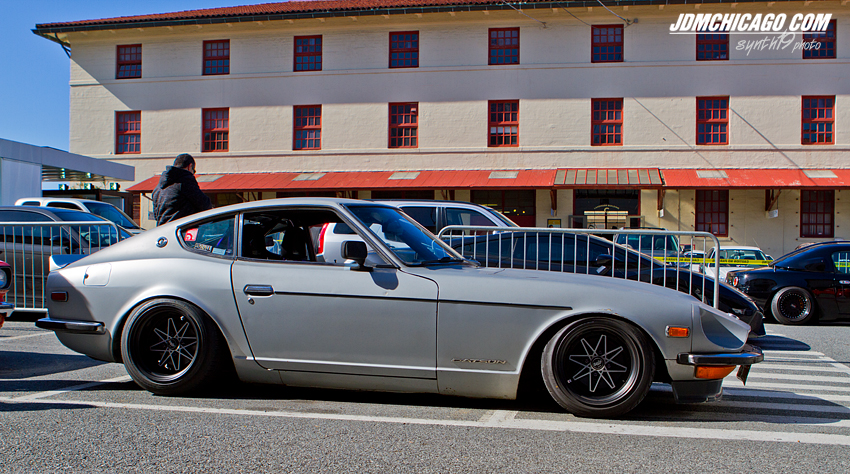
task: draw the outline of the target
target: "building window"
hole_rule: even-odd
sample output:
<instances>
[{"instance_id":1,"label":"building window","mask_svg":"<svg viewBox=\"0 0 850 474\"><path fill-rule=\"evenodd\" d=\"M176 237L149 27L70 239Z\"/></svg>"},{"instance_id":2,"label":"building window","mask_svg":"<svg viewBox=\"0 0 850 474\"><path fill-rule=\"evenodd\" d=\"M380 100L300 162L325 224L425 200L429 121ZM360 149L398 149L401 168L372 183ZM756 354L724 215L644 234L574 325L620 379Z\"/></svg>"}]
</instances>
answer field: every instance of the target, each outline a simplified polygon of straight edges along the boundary
<instances>
[{"instance_id":1,"label":"building window","mask_svg":"<svg viewBox=\"0 0 850 474\"><path fill-rule=\"evenodd\" d=\"M728 236L729 198L729 194L728 190L696 190L696 221L695 230L702 232L709 232L717 236Z\"/></svg>"},{"instance_id":2,"label":"building window","mask_svg":"<svg viewBox=\"0 0 850 474\"><path fill-rule=\"evenodd\" d=\"M518 225L522 227L534 227L536 222L536 195L534 190L471 190L471 202L490 207L501 212Z\"/></svg>"},{"instance_id":3,"label":"building window","mask_svg":"<svg viewBox=\"0 0 850 474\"><path fill-rule=\"evenodd\" d=\"M622 132L623 116L622 112L623 104L623 98L617 99L592 99L592 146L599 146L622 145Z\"/></svg>"},{"instance_id":4,"label":"building window","mask_svg":"<svg viewBox=\"0 0 850 474\"><path fill-rule=\"evenodd\" d=\"M392 32L389 34L390 38L390 59L389 68L414 68L419 66L418 56L419 52L418 31L409 31L405 32Z\"/></svg>"},{"instance_id":5,"label":"building window","mask_svg":"<svg viewBox=\"0 0 850 474\"><path fill-rule=\"evenodd\" d=\"M592 62L623 62L623 25L595 25L591 27L592 31Z\"/></svg>"},{"instance_id":6,"label":"building window","mask_svg":"<svg viewBox=\"0 0 850 474\"><path fill-rule=\"evenodd\" d=\"M519 64L519 28L491 28L489 31L489 65Z\"/></svg>"},{"instance_id":7,"label":"building window","mask_svg":"<svg viewBox=\"0 0 850 474\"><path fill-rule=\"evenodd\" d=\"M134 45L119 45L117 48L117 56L116 79L139 78L142 76L142 44L136 44Z\"/></svg>"},{"instance_id":8,"label":"building window","mask_svg":"<svg viewBox=\"0 0 850 474\"><path fill-rule=\"evenodd\" d=\"M128 112L116 112L116 154L140 154L141 128L140 111L132 111Z\"/></svg>"},{"instance_id":9,"label":"building window","mask_svg":"<svg viewBox=\"0 0 850 474\"><path fill-rule=\"evenodd\" d=\"M728 144L728 97L697 97L697 144L702 145L724 145Z\"/></svg>"},{"instance_id":10,"label":"building window","mask_svg":"<svg viewBox=\"0 0 850 474\"><path fill-rule=\"evenodd\" d=\"M394 104L389 104L390 113L389 114L389 148L418 148L418 143L417 139L418 131L418 103L396 103Z\"/></svg>"},{"instance_id":11,"label":"building window","mask_svg":"<svg viewBox=\"0 0 850 474\"><path fill-rule=\"evenodd\" d=\"M512 101L489 101L489 147L514 146L518 146L518 100Z\"/></svg>"},{"instance_id":12,"label":"building window","mask_svg":"<svg viewBox=\"0 0 850 474\"><path fill-rule=\"evenodd\" d=\"M228 151L229 137L229 109L225 108L221 109L203 109L203 152Z\"/></svg>"},{"instance_id":13,"label":"building window","mask_svg":"<svg viewBox=\"0 0 850 474\"><path fill-rule=\"evenodd\" d=\"M815 191L801 190L801 237L830 238L834 237L834 190Z\"/></svg>"},{"instance_id":14,"label":"building window","mask_svg":"<svg viewBox=\"0 0 850 474\"><path fill-rule=\"evenodd\" d=\"M802 101L802 144L835 144L833 129L834 123L834 108L835 96L803 96Z\"/></svg>"},{"instance_id":15,"label":"building window","mask_svg":"<svg viewBox=\"0 0 850 474\"><path fill-rule=\"evenodd\" d=\"M699 61L722 60L728 60L729 42L729 34L696 34L696 59Z\"/></svg>"},{"instance_id":16,"label":"building window","mask_svg":"<svg viewBox=\"0 0 850 474\"><path fill-rule=\"evenodd\" d=\"M294 38L295 42L294 65L294 71L318 71L322 70L322 35L315 36L298 36Z\"/></svg>"},{"instance_id":17,"label":"building window","mask_svg":"<svg viewBox=\"0 0 850 474\"><path fill-rule=\"evenodd\" d=\"M218 75L229 74L229 40L217 40L213 41L203 41L204 53L204 60L203 75Z\"/></svg>"},{"instance_id":18,"label":"building window","mask_svg":"<svg viewBox=\"0 0 850 474\"><path fill-rule=\"evenodd\" d=\"M803 59L823 59L836 58L836 20L831 20L828 25L827 31L821 32L803 33L803 41L810 44L814 43L817 47L807 49L803 49Z\"/></svg>"},{"instance_id":19,"label":"building window","mask_svg":"<svg viewBox=\"0 0 850 474\"><path fill-rule=\"evenodd\" d=\"M298 150L317 150L321 149L321 105L312 105L310 106L298 106L294 107L294 144L293 149Z\"/></svg>"}]
</instances>

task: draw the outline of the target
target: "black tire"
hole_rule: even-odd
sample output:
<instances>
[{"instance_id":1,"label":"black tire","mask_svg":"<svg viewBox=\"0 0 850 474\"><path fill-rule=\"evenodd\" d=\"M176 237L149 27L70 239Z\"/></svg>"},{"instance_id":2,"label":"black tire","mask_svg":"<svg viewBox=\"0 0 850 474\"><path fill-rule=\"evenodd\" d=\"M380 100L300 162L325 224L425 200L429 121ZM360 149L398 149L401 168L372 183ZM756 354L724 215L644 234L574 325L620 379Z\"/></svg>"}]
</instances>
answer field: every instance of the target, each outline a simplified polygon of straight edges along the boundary
<instances>
[{"instance_id":1,"label":"black tire","mask_svg":"<svg viewBox=\"0 0 850 474\"><path fill-rule=\"evenodd\" d=\"M632 410L641 402L648 392L654 376L655 362L653 347L641 330L630 324L614 319L595 317L577 321L565 327L555 334L544 348L541 360L541 368L545 385L553 399L562 407L577 416L595 418L608 418L620 416Z\"/></svg>"},{"instance_id":2,"label":"black tire","mask_svg":"<svg viewBox=\"0 0 850 474\"><path fill-rule=\"evenodd\" d=\"M772 316L779 322L786 325L803 325L811 322L816 318L817 312L813 298L807 290L797 287L786 287L778 291L774 296L771 301L770 307Z\"/></svg>"},{"instance_id":3,"label":"black tire","mask_svg":"<svg viewBox=\"0 0 850 474\"><path fill-rule=\"evenodd\" d=\"M159 395L177 395L189 393L210 383L227 366L223 363L228 353L223 338L216 327L200 309L193 305L182 301L170 299L153 299L133 309L124 327L121 340L121 352L126 369L135 382L143 388Z\"/></svg>"}]
</instances>

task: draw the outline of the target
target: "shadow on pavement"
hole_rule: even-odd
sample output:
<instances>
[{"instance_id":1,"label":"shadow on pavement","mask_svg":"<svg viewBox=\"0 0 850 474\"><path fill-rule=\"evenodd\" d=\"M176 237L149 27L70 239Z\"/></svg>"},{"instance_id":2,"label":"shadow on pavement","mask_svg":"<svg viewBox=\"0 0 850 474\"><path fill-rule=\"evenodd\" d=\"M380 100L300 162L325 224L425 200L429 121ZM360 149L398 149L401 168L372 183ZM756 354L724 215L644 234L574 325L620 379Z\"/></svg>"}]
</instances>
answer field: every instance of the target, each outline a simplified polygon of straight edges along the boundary
<instances>
[{"instance_id":1,"label":"shadow on pavement","mask_svg":"<svg viewBox=\"0 0 850 474\"><path fill-rule=\"evenodd\" d=\"M0 379L19 379L42 376L81 369L106 364L101 362L82 355L66 355L11 351L0 351Z\"/></svg>"}]
</instances>

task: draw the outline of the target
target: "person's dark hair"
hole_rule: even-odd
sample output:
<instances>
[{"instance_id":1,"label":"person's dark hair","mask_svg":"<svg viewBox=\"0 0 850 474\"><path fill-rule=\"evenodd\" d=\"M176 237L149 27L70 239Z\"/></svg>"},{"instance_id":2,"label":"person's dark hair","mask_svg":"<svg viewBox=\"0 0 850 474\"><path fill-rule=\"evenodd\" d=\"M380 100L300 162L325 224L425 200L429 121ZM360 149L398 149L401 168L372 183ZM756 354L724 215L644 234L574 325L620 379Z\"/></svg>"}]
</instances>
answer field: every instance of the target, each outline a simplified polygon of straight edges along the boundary
<instances>
[{"instance_id":1,"label":"person's dark hair","mask_svg":"<svg viewBox=\"0 0 850 474\"><path fill-rule=\"evenodd\" d=\"M177 156L174 161L173 166L179 168L188 169L192 164L196 164L194 158L189 154L184 153Z\"/></svg>"}]
</instances>

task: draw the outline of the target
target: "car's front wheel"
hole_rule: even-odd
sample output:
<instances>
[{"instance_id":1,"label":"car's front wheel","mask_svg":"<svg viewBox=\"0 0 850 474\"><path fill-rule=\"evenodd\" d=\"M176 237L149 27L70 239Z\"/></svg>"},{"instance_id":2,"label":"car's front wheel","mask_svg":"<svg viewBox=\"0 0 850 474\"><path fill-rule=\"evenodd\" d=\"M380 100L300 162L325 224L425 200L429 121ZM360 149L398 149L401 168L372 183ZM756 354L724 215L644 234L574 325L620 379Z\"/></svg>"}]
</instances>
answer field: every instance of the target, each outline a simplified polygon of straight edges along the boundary
<instances>
[{"instance_id":1,"label":"car's front wheel","mask_svg":"<svg viewBox=\"0 0 850 474\"><path fill-rule=\"evenodd\" d=\"M786 287L777 292L771 301L771 313L778 322L788 325L802 325L813 321L816 315L816 311L814 301L811 295L807 290L797 287Z\"/></svg>"},{"instance_id":2,"label":"car's front wheel","mask_svg":"<svg viewBox=\"0 0 850 474\"><path fill-rule=\"evenodd\" d=\"M541 363L544 382L549 392L556 402L568 411L578 416L598 418L605 418L621 416L636 407L648 393L654 375L655 365L654 354L651 344L641 330L630 324L619 320L600 317L594 317L577 321L565 327L553 336L543 350Z\"/></svg>"},{"instance_id":3,"label":"car's front wheel","mask_svg":"<svg viewBox=\"0 0 850 474\"><path fill-rule=\"evenodd\" d=\"M175 395L188 393L201 387L212 381L223 365L226 346L218 330L202 311L192 304L172 299L155 299L144 303L133 310L124 327L121 342L121 352L126 369L136 383L147 390L160 395Z\"/></svg>"}]
</instances>

